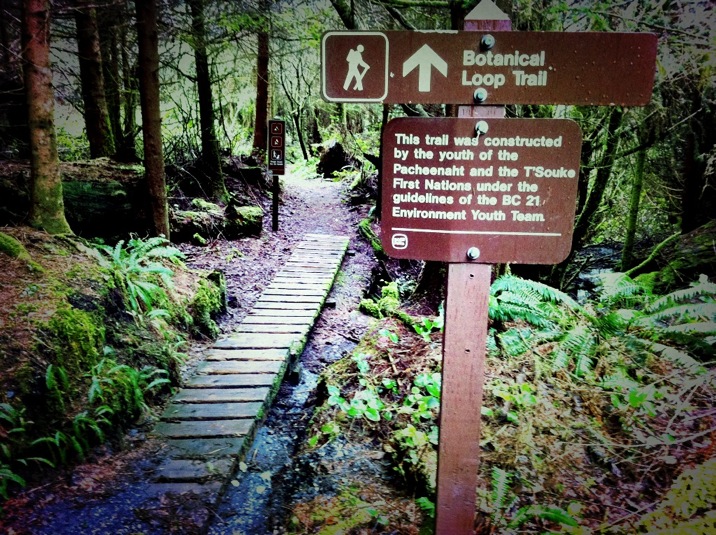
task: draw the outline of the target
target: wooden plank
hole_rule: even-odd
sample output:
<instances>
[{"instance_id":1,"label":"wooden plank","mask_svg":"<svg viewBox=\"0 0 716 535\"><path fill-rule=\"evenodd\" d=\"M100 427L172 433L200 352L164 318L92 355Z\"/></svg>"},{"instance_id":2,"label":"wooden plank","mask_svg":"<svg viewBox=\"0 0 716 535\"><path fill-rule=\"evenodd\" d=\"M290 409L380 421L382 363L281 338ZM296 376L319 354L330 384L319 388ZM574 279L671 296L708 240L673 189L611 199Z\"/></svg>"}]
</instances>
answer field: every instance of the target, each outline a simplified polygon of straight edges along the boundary
<instances>
[{"instance_id":1,"label":"wooden plank","mask_svg":"<svg viewBox=\"0 0 716 535\"><path fill-rule=\"evenodd\" d=\"M325 295L302 295L304 294L292 295L284 292L284 293L276 295L276 294L264 292L259 301L262 302L277 302L294 304L292 303L308 303L317 306L323 302Z\"/></svg>"},{"instance_id":2,"label":"wooden plank","mask_svg":"<svg viewBox=\"0 0 716 535\"><path fill-rule=\"evenodd\" d=\"M289 351L284 348L262 349L222 349L212 348L207 351L206 355L206 359L215 361L236 360L276 361L284 361L289 355Z\"/></svg>"},{"instance_id":3,"label":"wooden plank","mask_svg":"<svg viewBox=\"0 0 716 535\"><path fill-rule=\"evenodd\" d=\"M211 403L228 402L251 401L263 401L269 396L270 388L241 388L223 387L219 381L219 385L213 385L213 388L186 388L177 393L173 400L174 402L187 403ZM221 379L226 379L228 376L220 376Z\"/></svg>"},{"instance_id":4,"label":"wooden plank","mask_svg":"<svg viewBox=\"0 0 716 535\"><path fill-rule=\"evenodd\" d=\"M154 433L164 436L174 438L184 437L187 438L206 438L227 436L230 437L239 437L244 436L250 433L254 425L254 421L250 419L236 419L234 420L202 421L187 421L178 423L168 422L159 422L154 429Z\"/></svg>"},{"instance_id":5,"label":"wooden plank","mask_svg":"<svg viewBox=\"0 0 716 535\"><path fill-rule=\"evenodd\" d=\"M277 374L281 369L284 363L281 361L233 360L227 361L205 361L198 365L197 374L214 375L241 374L261 374L268 373Z\"/></svg>"},{"instance_id":6,"label":"wooden plank","mask_svg":"<svg viewBox=\"0 0 716 535\"><path fill-rule=\"evenodd\" d=\"M312 325L304 322L302 323L284 323L280 324L252 323L247 324L242 322L234 331L237 334L262 333L267 334L272 333L306 335L310 329Z\"/></svg>"},{"instance_id":7,"label":"wooden plank","mask_svg":"<svg viewBox=\"0 0 716 535\"><path fill-rule=\"evenodd\" d=\"M318 304L308 303L286 303L267 301L261 299L255 303L254 310L266 309L283 310L306 310L317 311L318 307Z\"/></svg>"},{"instance_id":8,"label":"wooden plank","mask_svg":"<svg viewBox=\"0 0 716 535\"><path fill-rule=\"evenodd\" d=\"M156 481L161 482L172 482L176 481L187 482L202 482L213 479L220 479L230 474L233 467L234 461L228 458L213 459L210 463L205 460L173 459L168 459L161 463L157 470L156 477Z\"/></svg>"},{"instance_id":9,"label":"wooden plank","mask_svg":"<svg viewBox=\"0 0 716 535\"><path fill-rule=\"evenodd\" d=\"M309 309L289 310L277 308L262 308L256 309L255 307L244 319L244 321L253 317L274 317L303 319L303 320L307 319L311 320L318 315L318 308Z\"/></svg>"},{"instance_id":10,"label":"wooden plank","mask_svg":"<svg viewBox=\"0 0 716 535\"><path fill-rule=\"evenodd\" d=\"M220 339L215 342L212 347L216 349L236 349L251 348L256 349L279 348L289 348L296 342L299 337L291 334L277 334L273 335L257 334L244 334L240 335L234 335L227 338Z\"/></svg>"},{"instance_id":11,"label":"wooden plank","mask_svg":"<svg viewBox=\"0 0 716 535\"><path fill-rule=\"evenodd\" d=\"M207 350L206 355L209 360L222 361L226 360L249 361L284 361L289 355L289 351L285 348L254 349L250 348L236 349L238 348L212 348Z\"/></svg>"},{"instance_id":12,"label":"wooden plank","mask_svg":"<svg viewBox=\"0 0 716 535\"><path fill-rule=\"evenodd\" d=\"M272 285L262 292L262 296L280 296L285 295L315 297L325 297L328 292L324 287L313 287L301 288L294 285L293 287L277 286Z\"/></svg>"},{"instance_id":13,"label":"wooden plank","mask_svg":"<svg viewBox=\"0 0 716 535\"><path fill-rule=\"evenodd\" d=\"M244 443L244 437L213 437L215 438L191 439L168 439L164 453L169 457L183 459L234 457L242 450Z\"/></svg>"},{"instance_id":14,"label":"wooden plank","mask_svg":"<svg viewBox=\"0 0 716 535\"><path fill-rule=\"evenodd\" d=\"M221 491L224 483L220 481L209 481L204 483L194 482L155 482L145 487L144 498L159 497L171 493L175 495L179 495L194 494L200 496L203 502L214 506L218 503Z\"/></svg>"},{"instance_id":15,"label":"wooden plank","mask_svg":"<svg viewBox=\"0 0 716 535\"><path fill-rule=\"evenodd\" d=\"M230 419L255 418L264 405L263 402L233 402L229 403L173 403L169 405L161 415L161 419L174 421L183 420L211 420Z\"/></svg>"},{"instance_id":16,"label":"wooden plank","mask_svg":"<svg viewBox=\"0 0 716 535\"><path fill-rule=\"evenodd\" d=\"M305 325L309 327L313 325L313 314L299 315L282 315L280 311L268 309L264 312L271 312L271 314L250 314L243 319L241 325L290 325Z\"/></svg>"},{"instance_id":17,"label":"wooden plank","mask_svg":"<svg viewBox=\"0 0 716 535\"><path fill-rule=\"evenodd\" d=\"M258 387L273 386L277 376L266 373L239 373L235 375L195 375L188 380L184 389L177 393L177 399L180 401L188 401L190 397L195 401L203 401L196 392L209 390L217 388L231 390L236 392L235 397L224 397L219 401L250 401L258 399L264 399L255 391L264 389ZM217 401L213 399L205 401ZM183 398L187 395L187 399ZM184 393L191 392L191 394Z\"/></svg>"}]
</instances>

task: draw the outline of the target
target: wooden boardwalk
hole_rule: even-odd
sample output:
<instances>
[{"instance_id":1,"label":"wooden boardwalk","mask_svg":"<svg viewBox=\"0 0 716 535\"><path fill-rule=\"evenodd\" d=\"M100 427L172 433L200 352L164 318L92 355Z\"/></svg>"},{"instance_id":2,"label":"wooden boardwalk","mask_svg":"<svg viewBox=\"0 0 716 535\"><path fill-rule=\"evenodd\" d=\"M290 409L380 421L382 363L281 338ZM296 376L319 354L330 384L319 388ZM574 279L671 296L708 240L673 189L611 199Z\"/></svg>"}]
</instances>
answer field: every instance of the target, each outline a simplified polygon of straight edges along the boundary
<instances>
[{"instance_id":1,"label":"wooden boardwalk","mask_svg":"<svg viewBox=\"0 0 716 535\"><path fill-rule=\"evenodd\" d=\"M269 408L286 372L299 358L309 333L323 306L348 247L348 237L308 234L296 247L286 263L260 297L250 312L232 334L215 342L198 368L197 372L173 398L156 425L154 433L166 443L165 457L152 484L152 494L197 492L211 503L216 503L237 465L248 448L256 428Z\"/></svg>"}]
</instances>

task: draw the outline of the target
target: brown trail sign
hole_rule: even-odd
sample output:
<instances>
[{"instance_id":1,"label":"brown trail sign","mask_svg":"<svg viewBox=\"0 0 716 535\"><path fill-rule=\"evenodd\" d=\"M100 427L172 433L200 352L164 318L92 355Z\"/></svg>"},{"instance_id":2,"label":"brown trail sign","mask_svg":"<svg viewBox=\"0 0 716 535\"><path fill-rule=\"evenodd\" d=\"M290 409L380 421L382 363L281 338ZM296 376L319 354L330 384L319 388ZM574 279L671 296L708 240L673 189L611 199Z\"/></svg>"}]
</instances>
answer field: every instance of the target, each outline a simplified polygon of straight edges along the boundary
<instances>
[{"instance_id":1,"label":"brown trail sign","mask_svg":"<svg viewBox=\"0 0 716 535\"><path fill-rule=\"evenodd\" d=\"M504 108L492 104L646 105L651 98L657 43L655 34L595 33L510 32L510 19L489 0L482 0L465 19L466 32L328 32L322 40L322 94L327 101L352 102L482 104L459 107L459 119L397 119L390 122L384 133L382 240L387 253L396 257L448 262L437 480L436 529L437 535L466 535L474 533L477 478L491 263L557 263L569 255L580 157L581 135L575 123L566 120L504 119Z\"/></svg>"},{"instance_id":2,"label":"brown trail sign","mask_svg":"<svg viewBox=\"0 0 716 535\"><path fill-rule=\"evenodd\" d=\"M480 103L500 104L646 105L651 97L657 41L656 35L647 33L559 32L390 31L380 32L327 32L322 39L322 92L325 100L337 102L435 103L472 104Z\"/></svg>"},{"instance_id":3,"label":"brown trail sign","mask_svg":"<svg viewBox=\"0 0 716 535\"><path fill-rule=\"evenodd\" d=\"M484 263L516 263L547 264L560 262L569 254L574 221L581 146L581 132L576 122L569 120L537 119L399 118L388 123L383 136L382 244L386 252L392 257L451 262L478 261Z\"/></svg>"}]
</instances>

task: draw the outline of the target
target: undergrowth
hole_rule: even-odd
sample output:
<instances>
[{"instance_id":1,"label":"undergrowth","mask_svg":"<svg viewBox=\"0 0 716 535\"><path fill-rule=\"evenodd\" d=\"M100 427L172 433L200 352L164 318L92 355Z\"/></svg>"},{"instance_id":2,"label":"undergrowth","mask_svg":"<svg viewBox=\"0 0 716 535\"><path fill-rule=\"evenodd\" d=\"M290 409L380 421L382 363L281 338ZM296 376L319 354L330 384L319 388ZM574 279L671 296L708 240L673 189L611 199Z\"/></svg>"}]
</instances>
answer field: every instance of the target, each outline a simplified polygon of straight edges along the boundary
<instances>
[{"instance_id":1,"label":"undergrowth","mask_svg":"<svg viewBox=\"0 0 716 535\"><path fill-rule=\"evenodd\" d=\"M20 488L49 470L85 459L96 446L110 440L117 442L123 430L132 425L139 425L152 419L152 406L169 393L171 384L176 382L187 338L184 331L211 332L212 318L225 300L225 287L211 275L189 274L182 262L183 255L163 238L135 239L112 246L99 246L100 254L83 243L70 242L42 243L42 251L51 250L56 256L46 259L43 272L29 275L33 281L23 295L34 298L16 306L33 312L22 319L36 330L31 359L19 360L29 349L21 345L6 348L2 359L16 358L16 374L3 377L4 393L0 398L0 498L6 499ZM62 273L60 259L72 266L71 273ZM175 288L177 275L182 272L182 292ZM27 284L21 277L27 275L18 267L17 284ZM40 253L33 249L29 251L37 261Z\"/></svg>"},{"instance_id":2,"label":"undergrowth","mask_svg":"<svg viewBox=\"0 0 716 535\"><path fill-rule=\"evenodd\" d=\"M507 274L492 283L489 300L489 332L478 494L479 532L650 533L658 527L660 533L680 533L689 526L712 526L716 489L703 478L714 476L713 459L716 448L714 345L716 338L716 285L703 276L688 287L665 295L654 295L648 284L618 273L604 276L595 298L583 305L556 289ZM377 302L361 304L363 309L380 318L352 354L326 369L322 376L326 399L314 415L307 448L319 448L344 433L349 437L372 437L391 455L395 472L414 488L422 509L430 513L434 504L440 394L440 318L411 318L401 309L395 288L386 288Z\"/></svg>"}]
</instances>

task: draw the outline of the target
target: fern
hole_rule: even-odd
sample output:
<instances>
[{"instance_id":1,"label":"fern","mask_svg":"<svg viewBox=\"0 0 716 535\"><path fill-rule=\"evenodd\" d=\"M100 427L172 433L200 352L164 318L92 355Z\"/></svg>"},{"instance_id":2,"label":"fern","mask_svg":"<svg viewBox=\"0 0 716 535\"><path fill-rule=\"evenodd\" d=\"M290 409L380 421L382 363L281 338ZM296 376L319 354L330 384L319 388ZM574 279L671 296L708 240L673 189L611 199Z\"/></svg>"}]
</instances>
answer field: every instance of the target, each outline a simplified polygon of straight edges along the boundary
<instances>
[{"instance_id":1,"label":"fern","mask_svg":"<svg viewBox=\"0 0 716 535\"><path fill-rule=\"evenodd\" d=\"M510 488L512 482L512 478L510 473L498 467L493 467L491 474L491 486L492 490L491 495L491 506L493 518L493 522L497 524L502 524L501 519L505 516L505 512L515 503L516 499Z\"/></svg>"},{"instance_id":2,"label":"fern","mask_svg":"<svg viewBox=\"0 0 716 535\"><path fill-rule=\"evenodd\" d=\"M184 259L184 255L177 249L168 245L168 241L161 237L154 237L146 240L134 238L128 241L126 247L124 240L119 240L114 247L104 246L98 246L110 260L108 267L112 272L116 284L122 295L129 310L136 313L143 313L151 311L156 303L166 297L165 289L171 289L173 285L173 271L161 262L166 260L178 264Z\"/></svg>"},{"instance_id":3,"label":"fern","mask_svg":"<svg viewBox=\"0 0 716 535\"><path fill-rule=\"evenodd\" d=\"M640 284L624 273L606 273L598 275L600 281L599 298L600 302L613 304L622 303L632 303L637 296L642 296L648 294L648 290L644 285Z\"/></svg>"},{"instance_id":4,"label":"fern","mask_svg":"<svg viewBox=\"0 0 716 535\"><path fill-rule=\"evenodd\" d=\"M716 302L716 283L710 282L705 275L701 275L698 282L694 283L691 287L672 292L658 299L645 308L646 313L653 313L662 310L679 303L698 301L712 303Z\"/></svg>"},{"instance_id":5,"label":"fern","mask_svg":"<svg viewBox=\"0 0 716 535\"><path fill-rule=\"evenodd\" d=\"M596 354L598 345L593 331L583 324L578 324L568 331L553 353L553 368L557 369L561 368L565 368L574 362L574 372L578 377L582 377L591 371L593 360Z\"/></svg>"}]
</instances>

